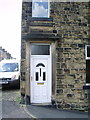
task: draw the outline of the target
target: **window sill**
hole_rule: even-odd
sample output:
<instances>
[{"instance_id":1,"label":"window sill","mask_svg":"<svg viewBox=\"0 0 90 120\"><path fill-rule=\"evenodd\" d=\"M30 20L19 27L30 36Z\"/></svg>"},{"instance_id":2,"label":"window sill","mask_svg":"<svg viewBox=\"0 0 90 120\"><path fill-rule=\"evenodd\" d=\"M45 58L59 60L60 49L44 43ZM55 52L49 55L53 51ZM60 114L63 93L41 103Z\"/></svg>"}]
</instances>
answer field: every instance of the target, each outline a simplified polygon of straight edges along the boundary
<instances>
[{"instance_id":1,"label":"window sill","mask_svg":"<svg viewBox=\"0 0 90 120\"><path fill-rule=\"evenodd\" d=\"M32 17L28 19L31 21L53 21L53 18L48 18L44 17L46 18L42 17Z\"/></svg>"}]
</instances>

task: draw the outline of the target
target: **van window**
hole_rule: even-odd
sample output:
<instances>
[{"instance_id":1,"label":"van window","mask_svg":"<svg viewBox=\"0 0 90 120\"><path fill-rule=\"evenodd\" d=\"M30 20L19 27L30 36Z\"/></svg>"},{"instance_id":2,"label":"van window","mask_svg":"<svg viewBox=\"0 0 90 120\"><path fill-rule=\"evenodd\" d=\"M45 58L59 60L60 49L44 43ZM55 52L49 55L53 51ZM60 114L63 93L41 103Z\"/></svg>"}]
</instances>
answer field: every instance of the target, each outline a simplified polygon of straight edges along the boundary
<instances>
[{"instance_id":1,"label":"van window","mask_svg":"<svg viewBox=\"0 0 90 120\"><path fill-rule=\"evenodd\" d=\"M15 72L19 70L18 65L18 63L0 63L0 72Z\"/></svg>"}]
</instances>

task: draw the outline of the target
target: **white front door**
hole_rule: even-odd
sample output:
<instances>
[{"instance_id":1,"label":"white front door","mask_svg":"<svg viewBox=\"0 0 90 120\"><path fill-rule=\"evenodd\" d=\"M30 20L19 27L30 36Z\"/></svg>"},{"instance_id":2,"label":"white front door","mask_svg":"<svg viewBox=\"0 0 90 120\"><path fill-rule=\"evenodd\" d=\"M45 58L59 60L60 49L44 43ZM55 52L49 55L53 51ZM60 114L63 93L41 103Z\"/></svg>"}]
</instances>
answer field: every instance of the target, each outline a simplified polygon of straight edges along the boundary
<instances>
[{"instance_id":1,"label":"white front door","mask_svg":"<svg viewBox=\"0 0 90 120\"><path fill-rule=\"evenodd\" d=\"M31 83L30 81L31 85L31 91L30 89L31 95L31 103L50 103L51 101L51 60L50 55L31 55L31 77L30 75L31 79Z\"/></svg>"}]
</instances>

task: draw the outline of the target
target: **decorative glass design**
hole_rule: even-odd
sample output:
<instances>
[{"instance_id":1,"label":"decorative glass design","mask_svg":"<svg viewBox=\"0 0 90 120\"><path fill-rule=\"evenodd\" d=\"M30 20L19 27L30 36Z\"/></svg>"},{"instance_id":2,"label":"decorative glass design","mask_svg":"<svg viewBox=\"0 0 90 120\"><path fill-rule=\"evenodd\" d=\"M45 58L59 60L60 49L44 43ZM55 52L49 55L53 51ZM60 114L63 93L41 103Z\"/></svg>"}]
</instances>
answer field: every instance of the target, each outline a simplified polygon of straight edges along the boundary
<instances>
[{"instance_id":1,"label":"decorative glass design","mask_svg":"<svg viewBox=\"0 0 90 120\"><path fill-rule=\"evenodd\" d=\"M45 67L45 65L41 63L40 63L36 65L36 67L43 66L41 67Z\"/></svg>"},{"instance_id":2,"label":"decorative glass design","mask_svg":"<svg viewBox=\"0 0 90 120\"><path fill-rule=\"evenodd\" d=\"M40 80L39 79L39 75L37 71L36 73L36 81Z\"/></svg>"}]
</instances>

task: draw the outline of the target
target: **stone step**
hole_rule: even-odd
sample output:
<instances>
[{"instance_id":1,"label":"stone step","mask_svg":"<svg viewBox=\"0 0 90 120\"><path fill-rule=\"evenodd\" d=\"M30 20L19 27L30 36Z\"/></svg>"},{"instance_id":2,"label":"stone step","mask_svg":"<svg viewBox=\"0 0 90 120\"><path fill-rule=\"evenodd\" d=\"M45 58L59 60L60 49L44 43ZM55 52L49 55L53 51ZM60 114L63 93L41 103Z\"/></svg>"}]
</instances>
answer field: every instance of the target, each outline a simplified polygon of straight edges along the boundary
<instances>
[{"instance_id":1,"label":"stone step","mask_svg":"<svg viewBox=\"0 0 90 120\"><path fill-rule=\"evenodd\" d=\"M41 107L53 108L57 108L58 107L54 104L48 103L38 103L36 104L34 103L30 105L34 106Z\"/></svg>"},{"instance_id":2,"label":"stone step","mask_svg":"<svg viewBox=\"0 0 90 120\"><path fill-rule=\"evenodd\" d=\"M39 106L42 107L40 106L45 107L52 107L52 104L50 103L33 103L31 105L35 106Z\"/></svg>"}]
</instances>

